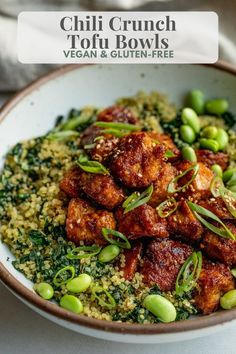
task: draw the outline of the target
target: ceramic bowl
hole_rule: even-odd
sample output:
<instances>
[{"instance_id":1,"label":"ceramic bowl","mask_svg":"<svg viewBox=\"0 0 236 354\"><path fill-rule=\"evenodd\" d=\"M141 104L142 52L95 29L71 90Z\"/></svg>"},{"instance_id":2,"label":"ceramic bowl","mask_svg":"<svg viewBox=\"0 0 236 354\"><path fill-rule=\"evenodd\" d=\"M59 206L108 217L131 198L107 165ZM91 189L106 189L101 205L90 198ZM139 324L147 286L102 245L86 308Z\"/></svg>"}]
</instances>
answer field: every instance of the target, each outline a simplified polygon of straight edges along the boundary
<instances>
[{"instance_id":1,"label":"ceramic bowl","mask_svg":"<svg viewBox=\"0 0 236 354\"><path fill-rule=\"evenodd\" d=\"M66 66L38 80L20 92L3 107L0 114L0 166L9 147L21 140L31 138L45 133L52 127L56 116L67 113L73 107L78 108L88 104L102 107L112 104L118 97L133 95L140 90L148 91L157 90L167 94L174 103L181 105L186 94L190 89L199 88L203 90L208 97L224 97L229 100L232 111L236 112L236 70L222 63L214 66L190 65L108 65ZM0 279L17 297L30 307L45 317L63 326L78 332L100 338L123 342L148 343L169 342L190 339L212 333L226 326L230 326L236 318L236 309L228 311L220 311L209 316L200 316L189 320L167 324L146 325L117 323L92 319L81 315L76 315L40 298L32 290L32 284L20 273L15 270L11 263L13 257L5 245L0 242Z\"/></svg>"}]
</instances>

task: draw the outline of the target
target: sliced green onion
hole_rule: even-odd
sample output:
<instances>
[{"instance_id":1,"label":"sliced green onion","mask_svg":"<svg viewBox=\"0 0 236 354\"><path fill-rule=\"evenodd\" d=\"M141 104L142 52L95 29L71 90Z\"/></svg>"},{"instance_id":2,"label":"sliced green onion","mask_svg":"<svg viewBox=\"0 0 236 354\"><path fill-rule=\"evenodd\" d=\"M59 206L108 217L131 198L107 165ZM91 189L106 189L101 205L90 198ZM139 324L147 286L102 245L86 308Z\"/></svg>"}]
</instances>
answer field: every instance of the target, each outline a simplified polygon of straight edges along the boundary
<instances>
[{"instance_id":1,"label":"sliced green onion","mask_svg":"<svg viewBox=\"0 0 236 354\"><path fill-rule=\"evenodd\" d=\"M58 287L62 285L67 283L70 280L74 278L75 274L75 268L72 266L67 266L59 270L56 274L53 279L53 284ZM71 275L69 278L67 276L66 279L63 279L63 276L66 276L68 272L72 274Z\"/></svg>"},{"instance_id":2,"label":"sliced green onion","mask_svg":"<svg viewBox=\"0 0 236 354\"><path fill-rule=\"evenodd\" d=\"M212 180L210 185L210 189L213 196L216 198L221 196L221 190L223 186L224 188L224 185L221 177L217 176L215 176Z\"/></svg>"},{"instance_id":3,"label":"sliced green onion","mask_svg":"<svg viewBox=\"0 0 236 354\"><path fill-rule=\"evenodd\" d=\"M72 130L76 130L77 127L90 121L92 117L81 114L81 115L72 118L67 121L60 126L60 130L65 131Z\"/></svg>"},{"instance_id":4,"label":"sliced green onion","mask_svg":"<svg viewBox=\"0 0 236 354\"><path fill-rule=\"evenodd\" d=\"M129 241L125 235L115 230L110 229L106 228L102 228L102 234L107 241L111 244L115 245L121 248L130 249L131 249L131 245ZM124 241L125 242L115 240L114 238L109 238L109 235L115 236L115 237Z\"/></svg>"},{"instance_id":5,"label":"sliced green onion","mask_svg":"<svg viewBox=\"0 0 236 354\"><path fill-rule=\"evenodd\" d=\"M165 152L165 157L170 158L175 156L176 155L172 152L174 151L168 150Z\"/></svg>"},{"instance_id":6,"label":"sliced green onion","mask_svg":"<svg viewBox=\"0 0 236 354\"><path fill-rule=\"evenodd\" d=\"M101 133L108 134L110 134L118 138L120 138L127 134L128 133L121 132L120 130L116 129L105 129L101 131Z\"/></svg>"},{"instance_id":7,"label":"sliced green onion","mask_svg":"<svg viewBox=\"0 0 236 354\"><path fill-rule=\"evenodd\" d=\"M230 190L229 190L224 187L220 190L221 196L229 212L236 218L236 193L235 193Z\"/></svg>"},{"instance_id":8,"label":"sliced green onion","mask_svg":"<svg viewBox=\"0 0 236 354\"><path fill-rule=\"evenodd\" d=\"M167 189L168 193L176 193L181 191L187 188L193 181L196 177L199 170L199 165L197 164L189 168L179 175L174 178L169 184ZM188 173L191 171L195 171L194 172L192 176L188 182L184 185L180 187L176 187L177 182Z\"/></svg>"},{"instance_id":9,"label":"sliced green onion","mask_svg":"<svg viewBox=\"0 0 236 354\"><path fill-rule=\"evenodd\" d=\"M130 195L124 202L122 205L122 206L124 209L124 214L125 214L138 207L148 202L150 199L153 192L153 185L150 185L147 189L140 194L139 192L135 192Z\"/></svg>"},{"instance_id":10,"label":"sliced green onion","mask_svg":"<svg viewBox=\"0 0 236 354\"><path fill-rule=\"evenodd\" d=\"M141 130L141 127L137 125L123 123L115 122L106 122L98 121L100 122L96 122L95 125L102 128L112 129L128 131L137 131Z\"/></svg>"},{"instance_id":11,"label":"sliced green onion","mask_svg":"<svg viewBox=\"0 0 236 354\"><path fill-rule=\"evenodd\" d=\"M65 140L74 136L78 136L81 134L77 133L79 132L68 130L64 131L60 131L48 134L46 137L46 139L56 141L56 140L61 141Z\"/></svg>"},{"instance_id":12,"label":"sliced green onion","mask_svg":"<svg viewBox=\"0 0 236 354\"><path fill-rule=\"evenodd\" d=\"M100 286L96 286L96 285L92 287L91 291L93 296L97 299L100 306L105 307L110 309L116 307L116 302L114 298L112 296L107 290ZM102 295L106 295L105 296L107 299L107 301L105 301Z\"/></svg>"},{"instance_id":13,"label":"sliced green onion","mask_svg":"<svg viewBox=\"0 0 236 354\"><path fill-rule=\"evenodd\" d=\"M235 236L227 227L215 214L208 210L203 207L189 201L188 200L188 205L193 212L196 217L203 225L216 234L220 236L225 238L229 238L235 240ZM223 228L224 229L221 229L215 226L203 218L201 215L205 216L219 223Z\"/></svg>"},{"instance_id":14,"label":"sliced green onion","mask_svg":"<svg viewBox=\"0 0 236 354\"><path fill-rule=\"evenodd\" d=\"M176 281L175 291L178 296L182 296L183 294L188 292L193 289L196 285L198 278L199 278L202 267L202 255L200 251L198 252L194 252L190 255L182 266L178 274Z\"/></svg>"},{"instance_id":15,"label":"sliced green onion","mask_svg":"<svg viewBox=\"0 0 236 354\"><path fill-rule=\"evenodd\" d=\"M161 218L165 218L169 216L170 215L175 212L178 206L177 202L176 202L175 198L170 198L159 204L156 209L158 213L158 214Z\"/></svg>"},{"instance_id":16,"label":"sliced green onion","mask_svg":"<svg viewBox=\"0 0 236 354\"><path fill-rule=\"evenodd\" d=\"M220 177L216 177L212 180L210 188L212 193L214 197L221 197L223 200L229 212L236 218L236 193L235 193L228 189L224 187L224 185L222 180Z\"/></svg>"},{"instance_id":17,"label":"sliced green onion","mask_svg":"<svg viewBox=\"0 0 236 354\"><path fill-rule=\"evenodd\" d=\"M90 144L84 145L83 149L84 147L85 151L87 149L92 149L97 145L93 143L94 144Z\"/></svg>"},{"instance_id":18,"label":"sliced green onion","mask_svg":"<svg viewBox=\"0 0 236 354\"><path fill-rule=\"evenodd\" d=\"M102 247L96 246L96 245L94 246L82 246L74 248L71 252L66 255L67 258L70 259L76 259L89 258L96 255L101 251Z\"/></svg>"},{"instance_id":19,"label":"sliced green onion","mask_svg":"<svg viewBox=\"0 0 236 354\"><path fill-rule=\"evenodd\" d=\"M100 162L96 161L88 160L88 157L84 156L86 155L81 154L79 157L78 162L77 162L80 168L85 171L87 172L101 174L109 174L109 172Z\"/></svg>"}]
</instances>

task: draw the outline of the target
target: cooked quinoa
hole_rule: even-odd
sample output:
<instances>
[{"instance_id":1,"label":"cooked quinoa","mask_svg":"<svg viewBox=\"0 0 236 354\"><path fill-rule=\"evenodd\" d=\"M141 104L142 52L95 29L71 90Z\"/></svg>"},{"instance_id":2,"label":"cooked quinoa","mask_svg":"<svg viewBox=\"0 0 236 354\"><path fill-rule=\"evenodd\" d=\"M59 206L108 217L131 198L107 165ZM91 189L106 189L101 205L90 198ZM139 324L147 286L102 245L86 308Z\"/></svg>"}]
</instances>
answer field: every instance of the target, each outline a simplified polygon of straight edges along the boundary
<instances>
[{"instance_id":1,"label":"cooked quinoa","mask_svg":"<svg viewBox=\"0 0 236 354\"><path fill-rule=\"evenodd\" d=\"M5 164L0 179L0 231L2 242L7 245L15 257L13 263L14 267L34 283L47 282L51 284L57 271L68 265L74 266L77 276L81 273L88 273L92 278L94 284L100 285L112 295L117 305L115 310L100 306L89 290L77 295L84 307L83 314L87 316L99 319L126 322L155 323L159 320L142 306L143 299L149 294L163 294L156 286L149 287L143 282L142 275L137 272L131 281L125 280L121 268L124 262L123 252L113 263L104 264L98 261L98 256L73 260L66 258L67 254L76 247L74 243L67 240L65 226L68 205L64 195L60 192L59 183L65 174L76 162L81 152L78 147L79 136L70 136L67 140L48 139L48 133L44 136L17 143L7 154ZM176 129L169 124L176 118L177 112L174 106L170 104L166 96L156 92L148 94L141 92L134 97L119 99L117 104L128 108L142 119L144 129L162 132L168 124L171 128L173 137ZM163 295L175 305L177 312L177 320L185 319L197 312L189 296L182 298L175 296L175 292L168 292ZM62 117L57 118L55 127L80 115L82 123L78 130L82 131L95 120L99 109L91 107L87 107L80 111L73 109L66 120ZM232 161L236 161L236 137L234 132L230 130L230 141L231 145L229 152ZM65 285L55 288L53 301L59 302L60 298L68 292ZM202 119L202 124L208 125L213 116ZM216 117L216 124L224 127L224 121ZM179 140L179 136L175 136L175 141ZM235 162L230 163L234 166Z\"/></svg>"}]
</instances>

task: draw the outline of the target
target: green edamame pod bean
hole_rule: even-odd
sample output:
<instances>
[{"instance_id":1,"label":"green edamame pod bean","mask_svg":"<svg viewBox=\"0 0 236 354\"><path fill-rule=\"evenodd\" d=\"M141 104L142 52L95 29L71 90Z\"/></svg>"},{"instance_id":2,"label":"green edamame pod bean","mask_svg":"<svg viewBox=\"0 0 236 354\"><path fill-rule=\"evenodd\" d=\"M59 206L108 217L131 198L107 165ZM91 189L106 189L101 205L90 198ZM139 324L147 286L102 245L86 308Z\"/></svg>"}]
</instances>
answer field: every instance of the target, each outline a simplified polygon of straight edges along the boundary
<instances>
[{"instance_id":1,"label":"green edamame pod bean","mask_svg":"<svg viewBox=\"0 0 236 354\"><path fill-rule=\"evenodd\" d=\"M236 168L231 168L227 169L225 172L224 170L223 176L223 180L225 183L229 181L232 177L235 172L236 172Z\"/></svg>"},{"instance_id":2,"label":"green edamame pod bean","mask_svg":"<svg viewBox=\"0 0 236 354\"><path fill-rule=\"evenodd\" d=\"M111 261L118 256L120 252L120 248L118 246L114 245L109 245L104 248L103 248L98 257L98 260L103 263L109 262Z\"/></svg>"},{"instance_id":3,"label":"green edamame pod bean","mask_svg":"<svg viewBox=\"0 0 236 354\"><path fill-rule=\"evenodd\" d=\"M83 310L83 306L80 300L76 297L75 296L66 294L66 295L63 296L60 301L60 306L65 309L69 311L73 312L77 314L81 313Z\"/></svg>"},{"instance_id":4,"label":"green edamame pod bean","mask_svg":"<svg viewBox=\"0 0 236 354\"><path fill-rule=\"evenodd\" d=\"M229 105L227 100L223 99L215 99L211 100L208 100L205 105L205 108L207 112L213 114L220 115L224 113L228 110Z\"/></svg>"},{"instance_id":5,"label":"green edamame pod bean","mask_svg":"<svg viewBox=\"0 0 236 354\"><path fill-rule=\"evenodd\" d=\"M189 94L187 100L189 107L191 107L198 115L202 115L204 112L204 108L205 104L204 100L204 96L202 92L203 91L197 90L192 90Z\"/></svg>"},{"instance_id":6,"label":"green edamame pod bean","mask_svg":"<svg viewBox=\"0 0 236 354\"><path fill-rule=\"evenodd\" d=\"M196 161L197 163L197 157L195 152L193 148L189 146L185 146L184 148L183 146L182 152L182 156L184 160L188 160L195 163Z\"/></svg>"},{"instance_id":7,"label":"green edamame pod bean","mask_svg":"<svg viewBox=\"0 0 236 354\"><path fill-rule=\"evenodd\" d=\"M42 283L36 284L34 285L34 289L43 299L48 300L52 298L54 294L54 290L52 286L49 284L44 282L40 282Z\"/></svg>"},{"instance_id":8,"label":"green edamame pod bean","mask_svg":"<svg viewBox=\"0 0 236 354\"><path fill-rule=\"evenodd\" d=\"M201 135L202 135L203 138L214 139L215 139L216 135L217 135L218 129L216 127L212 126L207 126L209 127L204 128Z\"/></svg>"},{"instance_id":9,"label":"green edamame pod bean","mask_svg":"<svg viewBox=\"0 0 236 354\"><path fill-rule=\"evenodd\" d=\"M236 290L234 289L233 289L224 294L220 299L220 304L223 309L231 309L236 306Z\"/></svg>"},{"instance_id":10,"label":"green edamame pod bean","mask_svg":"<svg viewBox=\"0 0 236 354\"><path fill-rule=\"evenodd\" d=\"M200 143L200 147L206 149L210 150L216 153L219 149L219 145L217 141L212 139L201 138L199 141Z\"/></svg>"},{"instance_id":11,"label":"green edamame pod bean","mask_svg":"<svg viewBox=\"0 0 236 354\"><path fill-rule=\"evenodd\" d=\"M217 133L215 137L215 140L218 142L219 146L219 150L222 150L226 148L228 144L229 140L229 137L227 133L224 129L220 128L219 128Z\"/></svg>"},{"instance_id":12,"label":"green edamame pod bean","mask_svg":"<svg viewBox=\"0 0 236 354\"><path fill-rule=\"evenodd\" d=\"M74 293L78 293L86 291L89 287L92 281L91 277L87 274L80 274L79 276L69 281L66 285L67 290Z\"/></svg>"},{"instance_id":13,"label":"green edamame pod bean","mask_svg":"<svg viewBox=\"0 0 236 354\"><path fill-rule=\"evenodd\" d=\"M193 129L188 125L184 125L180 126L180 136L183 141L190 144L194 142L196 138L196 135Z\"/></svg>"},{"instance_id":14,"label":"green edamame pod bean","mask_svg":"<svg viewBox=\"0 0 236 354\"><path fill-rule=\"evenodd\" d=\"M200 129L200 122L198 117L196 113L193 109L189 108L184 108L181 115L181 118L184 125L188 125L192 128L195 133L199 133Z\"/></svg>"},{"instance_id":15,"label":"green edamame pod bean","mask_svg":"<svg viewBox=\"0 0 236 354\"><path fill-rule=\"evenodd\" d=\"M173 304L168 300L164 297L159 295L153 294L154 295L149 295L144 299L143 306L154 315L162 322L173 322L176 318L176 310Z\"/></svg>"},{"instance_id":16,"label":"green edamame pod bean","mask_svg":"<svg viewBox=\"0 0 236 354\"><path fill-rule=\"evenodd\" d=\"M223 172L221 166L217 164L214 164L211 168L215 175L218 176L222 178Z\"/></svg>"}]
</instances>

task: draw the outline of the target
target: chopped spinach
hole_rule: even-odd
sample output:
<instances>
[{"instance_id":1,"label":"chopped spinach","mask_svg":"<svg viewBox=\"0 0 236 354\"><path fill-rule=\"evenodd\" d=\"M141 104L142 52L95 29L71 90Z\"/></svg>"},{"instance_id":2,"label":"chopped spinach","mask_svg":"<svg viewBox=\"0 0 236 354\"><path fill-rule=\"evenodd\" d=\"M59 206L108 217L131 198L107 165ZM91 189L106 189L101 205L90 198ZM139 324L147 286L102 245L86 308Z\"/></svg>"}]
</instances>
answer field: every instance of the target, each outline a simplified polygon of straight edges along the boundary
<instances>
[{"instance_id":1,"label":"chopped spinach","mask_svg":"<svg viewBox=\"0 0 236 354\"><path fill-rule=\"evenodd\" d=\"M29 236L30 240L34 243L33 244L41 246L49 244L48 243L48 239L47 241L46 236L42 231L36 230L30 230L29 232Z\"/></svg>"}]
</instances>

